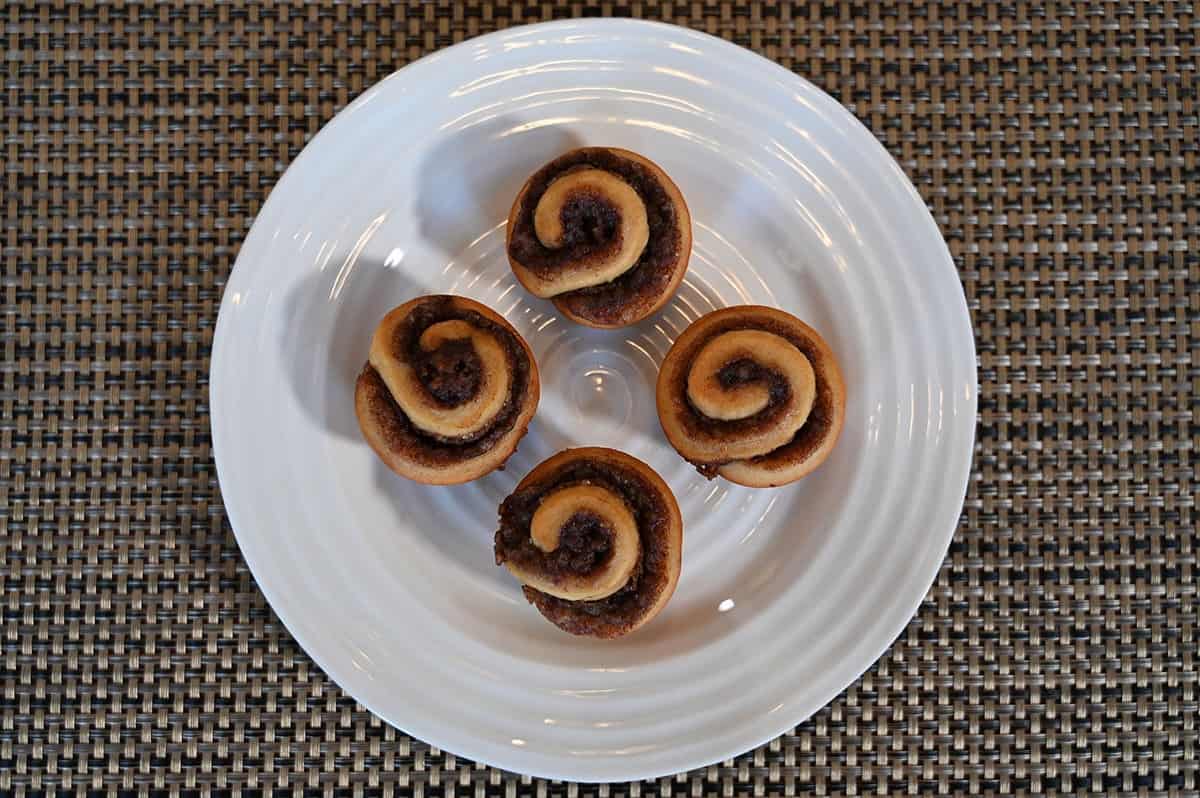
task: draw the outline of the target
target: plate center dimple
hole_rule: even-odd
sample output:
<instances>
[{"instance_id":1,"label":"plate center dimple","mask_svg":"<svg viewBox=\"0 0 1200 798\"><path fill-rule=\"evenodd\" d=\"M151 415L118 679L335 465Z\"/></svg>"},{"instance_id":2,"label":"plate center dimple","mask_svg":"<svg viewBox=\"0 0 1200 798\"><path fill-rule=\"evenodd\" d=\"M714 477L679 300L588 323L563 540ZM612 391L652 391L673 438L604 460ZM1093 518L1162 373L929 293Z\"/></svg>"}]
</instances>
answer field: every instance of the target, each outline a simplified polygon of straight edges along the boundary
<instances>
[{"instance_id":1,"label":"plate center dimple","mask_svg":"<svg viewBox=\"0 0 1200 798\"><path fill-rule=\"evenodd\" d=\"M601 424L613 430L621 430L629 425L634 405L634 394L627 377L620 367L621 359L604 352L597 351L580 355L577 376L572 380L568 390L570 405L575 419L582 425Z\"/></svg>"}]
</instances>

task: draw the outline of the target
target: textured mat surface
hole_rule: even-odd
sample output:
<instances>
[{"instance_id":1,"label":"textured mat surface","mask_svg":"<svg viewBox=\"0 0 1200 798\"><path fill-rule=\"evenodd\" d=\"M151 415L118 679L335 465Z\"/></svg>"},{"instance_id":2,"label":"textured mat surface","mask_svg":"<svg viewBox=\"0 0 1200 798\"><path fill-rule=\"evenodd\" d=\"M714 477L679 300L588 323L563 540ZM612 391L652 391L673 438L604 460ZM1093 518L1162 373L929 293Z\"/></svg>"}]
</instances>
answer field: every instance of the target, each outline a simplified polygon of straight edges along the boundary
<instances>
[{"instance_id":1,"label":"textured mat surface","mask_svg":"<svg viewBox=\"0 0 1200 798\"><path fill-rule=\"evenodd\" d=\"M1194 795L1200 790L1196 493L1197 391L1200 386L1200 14L1194 3L917 3L521 2L300 6L7 3L2 9L0 230L3 306L0 330L0 793L62 788L225 792L229 789L468 796L1088 792ZM219 299L241 239L282 168L337 110L378 79L418 56L481 32L540 19L599 13L653 17L705 30L751 48L811 79L854 111L892 151L934 212L960 269L977 333L981 390L975 470L959 530L939 578L907 632L859 682L795 731L731 762L651 783L602 786L547 784L470 764L390 729L354 704L313 665L273 616L245 568L221 508L208 437L207 363Z\"/></svg>"}]
</instances>

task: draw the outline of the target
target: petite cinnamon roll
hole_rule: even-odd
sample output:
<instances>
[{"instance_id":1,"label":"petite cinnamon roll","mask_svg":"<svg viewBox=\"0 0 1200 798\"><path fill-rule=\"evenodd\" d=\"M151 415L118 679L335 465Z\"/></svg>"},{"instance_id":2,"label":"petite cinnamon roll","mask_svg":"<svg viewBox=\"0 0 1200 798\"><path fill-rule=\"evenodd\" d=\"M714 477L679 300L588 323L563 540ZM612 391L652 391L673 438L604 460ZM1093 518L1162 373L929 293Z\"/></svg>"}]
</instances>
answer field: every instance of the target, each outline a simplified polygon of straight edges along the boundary
<instances>
[{"instance_id":1,"label":"petite cinnamon roll","mask_svg":"<svg viewBox=\"0 0 1200 798\"><path fill-rule=\"evenodd\" d=\"M682 519L675 498L667 485L650 466L625 453L599 446L566 450L537 465L500 505L500 527L495 536L496 563L504 566L522 583L524 595L548 620L571 634L612 639L630 632L652 619L665 605L675 589L680 570L682 545Z\"/></svg>"},{"instance_id":2,"label":"petite cinnamon roll","mask_svg":"<svg viewBox=\"0 0 1200 798\"><path fill-rule=\"evenodd\" d=\"M733 482L753 487L777 486L796 481L817 468L830 453L842 430L845 408L845 387L834 353L816 331L787 312L760 306L739 306L714 311L693 322L672 346L660 369L657 385L657 404L660 422L671 445L709 479L718 474Z\"/></svg>"},{"instance_id":3,"label":"petite cinnamon roll","mask_svg":"<svg viewBox=\"0 0 1200 798\"><path fill-rule=\"evenodd\" d=\"M435 295L416 298L390 311L379 324L372 339L368 361L356 381L355 410L364 437L387 466L400 475L427 484L455 484L470 481L503 466L527 430L540 398L539 375L532 351L516 330L503 318L478 302L459 296Z\"/></svg>"},{"instance_id":4,"label":"petite cinnamon roll","mask_svg":"<svg viewBox=\"0 0 1200 798\"><path fill-rule=\"evenodd\" d=\"M576 322L597 328L615 328L635 323L661 308L673 295L683 277L690 256L692 241L690 213L677 187L658 166L634 152L613 148L582 148L563 154L534 173L524 185L511 208L507 228L507 252L514 274L527 290L539 297L552 299L559 310Z\"/></svg>"}]
</instances>

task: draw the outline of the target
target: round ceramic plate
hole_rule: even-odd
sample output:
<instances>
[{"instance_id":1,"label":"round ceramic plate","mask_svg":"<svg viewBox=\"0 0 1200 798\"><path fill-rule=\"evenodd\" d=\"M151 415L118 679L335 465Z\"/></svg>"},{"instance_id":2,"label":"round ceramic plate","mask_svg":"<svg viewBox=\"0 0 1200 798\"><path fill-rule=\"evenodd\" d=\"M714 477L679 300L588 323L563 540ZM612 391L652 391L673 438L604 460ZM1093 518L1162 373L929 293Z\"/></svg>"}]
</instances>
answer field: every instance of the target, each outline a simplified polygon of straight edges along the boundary
<instances>
[{"instance_id":1,"label":"round ceramic plate","mask_svg":"<svg viewBox=\"0 0 1200 798\"><path fill-rule=\"evenodd\" d=\"M972 330L957 273L932 218L897 164L847 111L812 85L746 50L688 30L645 23L591 20L524 27L468 41L406 67L362 95L320 132L278 182L243 245L224 296L212 352L211 409L215 453L227 512L250 568L279 617L314 660L349 694L392 724L440 748L521 773L583 781L657 777L732 757L793 728L855 680L902 631L934 579L960 514L969 468L977 406ZM654 621L625 639L603 642L570 637L541 618L492 554L498 504L534 465L562 448L602 444L627 451L656 468L675 491L685 519L683 570L674 599ZM398 478L376 459L358 432L351 395L375 325L388 309L424 293L457 293L478 299L505 315L531 344L540 365L544 395L532 428L505 470L461 487L426 487ZM845 430L831 458L813 476L784 489L756 490L704 479L666 444L654 410L656 370L675 336L711 309L743 303L767 304L791 311L820 331L840 359L848 391ZM599 332L573 324L515 283L503 251L505 214L525 178L542 163L581 144L634 149L660 164L681 188L693 215L695 244L685 283L666 308L634 328Z\"/></svg>"}]
</instances>

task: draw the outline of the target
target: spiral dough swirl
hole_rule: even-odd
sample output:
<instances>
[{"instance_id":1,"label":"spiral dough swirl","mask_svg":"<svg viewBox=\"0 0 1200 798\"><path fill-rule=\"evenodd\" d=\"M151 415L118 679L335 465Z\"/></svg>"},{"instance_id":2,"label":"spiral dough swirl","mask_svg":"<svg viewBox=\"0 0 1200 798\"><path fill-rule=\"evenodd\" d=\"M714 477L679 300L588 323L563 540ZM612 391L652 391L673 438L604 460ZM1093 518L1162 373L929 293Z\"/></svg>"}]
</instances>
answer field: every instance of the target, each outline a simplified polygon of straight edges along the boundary
<instances>
[{"instance_id":1,"label":"spiral dough swirl","mask_svg":"<svg viewBox=\"0 0 1200 798\"><path fill-rule=\"evenodd\" d=\"M559 489L545 496L531 519L530 537L537 549L550 556L538 562L508 561L507 567L523 584L550 595L570 601L596 600L611 596L628 583L640 558L641 548L636 519L621 497L610 490L594 485L574 485ZM581 572L573 570L580 565L591 566Z\"/></svg>"},{"instance_id":2,"label":"spiral dough swirl","mask_svg":"<svg viewBox=\"0 0 1200 798\"><path fill-rule=\"evenodd\" d=\"M573 320L596 327L619 327L645 317L667 301L683 277L691 247L691 218L678 189L657 165L630 151L606 148L584 148L567 153L541 168L526 182L513 205L507 229L507 253L515 276L533 295L550 299Z\"/></svg>"},{"instance_id":3,"label":"spiral dough swirl","mask_svg":"<svg viewBox=\"0 0 1200 798\"><path fill-rule=\"evenodd\" d=\"M480 304L461 297L427 295L390 311L377 327L371 343L367 363L356 385L356 411L365 437L386 464L401 475L432 484L452 484L473 479L499 466L512 452L536 409L539 391L536 364L525 342L505 320Z\"/></svg>"},{"instance_id":4,"label":"spiral dough swirl","mask_svg":"<svg viewBox=\"0 0 1200 798\"><path fill-rule=\"evenodd\" d=\"M551 183L535 205L534 229L541 244L548 249L557 250L572 246L577 250L564 268L548 272L529 272L527 286L537 296L545 298L606 283L629 271L643 252L649 233L645 203L632 186L618 176L604 170L584 167L566 172ZM598 246L580 245L584 240L603 242Z\"/></svg>"},{"instance_id":5,"label":"spiral dough swirl","mask_svg":"<svg viewBox=\"0 0 1200 798\"><path fill-rule=\"evenodd\" d=\"M462 319L450 319L432 324L419 335L415 352L399 352L394 344L399 328L406 320L398 314L389 314L379 326L373 338L368 360L382 378L393 398L415 427L432 437L449 442L467 442L477 437L495 421L508 396L511 382L506 352L494 331L474 327Z\"/></svg>"},{"instance_id":6,"label":"spiral dough swirl","mask_svg":"<svg viewBox=\"0 0 1200 798\"><path fill-rule=\"evenodd\" d=\"M844 411L844 385L833 354L815 331L791 315L769 308L750 306L718 310L694 322L677 341L665 359L659 375L658 400L660 419L667 437L678 452L709 477L719 474L733 481L754 486L777 485L796 480L815 469L828 454L840 433Z\"/></svg>"},{"instance_id":7,"label":"spiral dough swirl","mask_svg":"<svg viewBox=\"0 0 1200 798\"><path fill-rule=\"evenodd\" d=\"M565 451L536 467L500 506L501 527L495 538L496 559L520 581L527 598L552 622L571 633L599 637L616 637L646 623L668 601L678 576L683 525L674 498L666 484L646 464L615 450L593 447Z\"/></svg>"}]
</instances>

